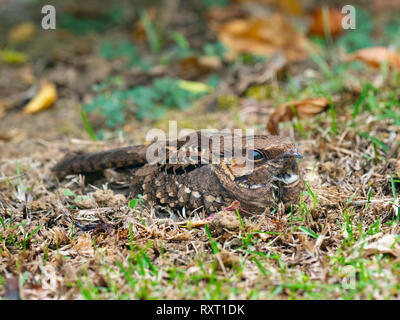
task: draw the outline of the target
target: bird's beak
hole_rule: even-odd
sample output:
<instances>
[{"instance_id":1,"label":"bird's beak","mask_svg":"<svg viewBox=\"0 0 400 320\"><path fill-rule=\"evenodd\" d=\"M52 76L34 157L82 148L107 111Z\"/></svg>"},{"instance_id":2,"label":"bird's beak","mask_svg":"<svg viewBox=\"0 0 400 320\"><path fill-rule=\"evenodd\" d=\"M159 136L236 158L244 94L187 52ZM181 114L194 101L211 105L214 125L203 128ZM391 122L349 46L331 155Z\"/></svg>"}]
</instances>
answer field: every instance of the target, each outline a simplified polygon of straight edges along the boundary
<instances>
[{"instance_id":1,"label":"bird's beak","mask_svg":"<svg viewBox=\"0 0 400 320\"><path fill-rule=\"evenodd\" d=\"M289 149L289 150L285 152L282 156L282 158L293 157L300 159L304 158L303 157L300 152L295 149Z\"/></svg>"}]
</instances>

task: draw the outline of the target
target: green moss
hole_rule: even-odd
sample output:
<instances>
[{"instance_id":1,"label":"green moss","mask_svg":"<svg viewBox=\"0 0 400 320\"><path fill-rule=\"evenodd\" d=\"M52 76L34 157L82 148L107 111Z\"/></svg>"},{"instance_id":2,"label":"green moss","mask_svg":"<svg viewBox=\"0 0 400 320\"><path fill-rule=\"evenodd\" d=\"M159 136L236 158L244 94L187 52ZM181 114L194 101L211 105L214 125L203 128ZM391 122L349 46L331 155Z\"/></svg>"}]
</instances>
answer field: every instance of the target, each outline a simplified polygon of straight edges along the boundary
<instances>
[{"instance_id":1,"label":"green moss","mask_svg":"<svg viewBox=\"0 0 400 320\"><path fill-rule=\"evenodd\" d=\"M265 85L253 86L248 88L245 93L245 97L254 99L258 101L264 101L271 98L273 94L273 88L268 84L263 84Z\"/></svg>"},{"instance_id":2,"label":"green moss","mask_svg":"<svg viewBox=\"0 0 400 320\"><path fill-rule=\"evenodd\" d=\"M234 95L223 95L218 97L217 108L220 110L224 110L235 109L239 107L240 106L240 102L238 97Z\"/></svg>"}]
</instances>

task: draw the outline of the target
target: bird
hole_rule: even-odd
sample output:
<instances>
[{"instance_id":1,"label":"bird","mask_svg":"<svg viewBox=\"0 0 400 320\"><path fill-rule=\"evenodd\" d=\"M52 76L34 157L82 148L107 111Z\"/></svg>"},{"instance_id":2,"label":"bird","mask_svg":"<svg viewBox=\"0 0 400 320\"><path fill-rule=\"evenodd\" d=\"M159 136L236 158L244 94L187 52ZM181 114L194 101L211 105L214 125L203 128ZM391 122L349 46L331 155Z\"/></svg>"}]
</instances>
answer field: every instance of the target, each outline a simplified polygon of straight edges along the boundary
<instances>
[{"instance_id":1,"label":"bird","mask_svg":"<svg viewBox=\"0 0 400 320\"><path fill-rule=\"evenodd\" d=\"M259 135L241 135L229 132L209 132L201 130L192 133L178 139L158 140L146 145L138 145L108 150L94 153L68 154L51 169L59 178L69 174L84 174L101 171L109 168L122 169L129 175L130 184L129 191L134 196L142 195L144 200L155 206L178 211L184 209L189 212L202 209L209 215L219 211L235 201L239 201L240 207L245 213L259 214L278 206L281 201L286 209L299 200L299 196L304 187L302 176L297 160L303 157L289 138L277 136Z\"/></svg>"}]
</instances>

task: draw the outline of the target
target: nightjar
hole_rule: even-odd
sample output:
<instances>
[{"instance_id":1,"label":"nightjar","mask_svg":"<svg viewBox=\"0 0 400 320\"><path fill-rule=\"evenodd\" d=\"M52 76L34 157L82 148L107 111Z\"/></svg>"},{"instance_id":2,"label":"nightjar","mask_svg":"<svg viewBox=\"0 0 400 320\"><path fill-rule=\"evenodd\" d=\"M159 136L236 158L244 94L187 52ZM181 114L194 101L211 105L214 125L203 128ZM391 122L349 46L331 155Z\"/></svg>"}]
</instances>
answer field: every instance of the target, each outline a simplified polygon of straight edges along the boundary
<instances>
[{"instance_id":1,"label":"nightjar","mask_svg":"<svg viewBox=\"0 0 400 320\"><path fill-rule=\"evenodd\" d=\"M303 180L296 160L303 157L289 139L276 136L254 135L241 136L230 133L216 133L199 131L176 140L156 141L151 144L127 147L95 153L68 155L52 169L59 177L68 174L88 173L99 171L109 168L123 168L130 176L130 191L133 196L140 194L151 204L178 210L184 208L188 211L204 209L207 215L218 211L232 203L234 200L238 200L243 210L250 213L261 213L276 206L281 202L288 208L298 201L299 195L304 186Z\"/></svg>"}]
</instances>

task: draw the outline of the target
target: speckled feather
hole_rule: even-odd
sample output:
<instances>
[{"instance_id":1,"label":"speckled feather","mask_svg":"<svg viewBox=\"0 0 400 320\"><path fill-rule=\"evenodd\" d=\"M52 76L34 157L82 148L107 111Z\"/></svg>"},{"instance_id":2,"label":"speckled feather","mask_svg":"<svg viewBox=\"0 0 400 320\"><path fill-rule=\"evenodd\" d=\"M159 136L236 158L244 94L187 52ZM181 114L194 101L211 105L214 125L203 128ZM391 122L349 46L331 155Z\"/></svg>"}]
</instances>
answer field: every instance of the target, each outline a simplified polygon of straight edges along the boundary
<instances>
[{"instance_id":1,"label":"speckled feather","mask_svg":"<svg viewBox=\"0 0 400 320\"><path fill-rule=\"evenodd\" d=\"M179 141L162 142L156 142L152 144L122 148L97 153L68 155L52 169L59 177L68 174L87 173L103 170L109 168L129 168L131 181L130 190L133 195L142 194L144 199L154 205L168 206L173 210L180 210L184 208L189 211L203 208L208 213L216 212L227 206L234 200L239 200L243 209L249 212L261 212L276 205L281 201L288 207L297 200L303 184L296 160L300 156L293 143L286 139L275 136L244 136L235 141L237 137L230 134L216 135L202 133L200 141L200 132L196 132ZM237 148L243 149L243 153L250 141L253 148L261 153L264 157L263 161L254 161L254 167L253 171L247 171L231 157L231 163L223 161L212 163L213 155L224 155L227 159L227 151ZM150 146L154 149L161 148L169 161L161 164L155 161L146 161L146 154Z\"/></svg>"}]
</instances>

